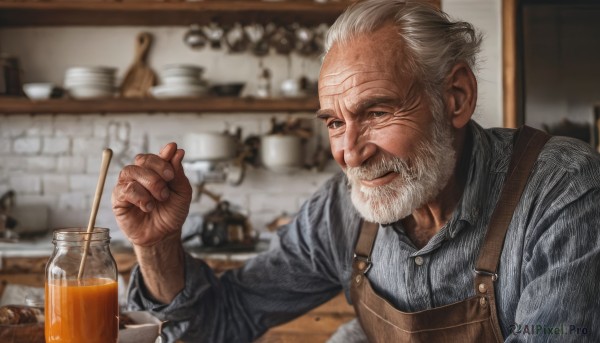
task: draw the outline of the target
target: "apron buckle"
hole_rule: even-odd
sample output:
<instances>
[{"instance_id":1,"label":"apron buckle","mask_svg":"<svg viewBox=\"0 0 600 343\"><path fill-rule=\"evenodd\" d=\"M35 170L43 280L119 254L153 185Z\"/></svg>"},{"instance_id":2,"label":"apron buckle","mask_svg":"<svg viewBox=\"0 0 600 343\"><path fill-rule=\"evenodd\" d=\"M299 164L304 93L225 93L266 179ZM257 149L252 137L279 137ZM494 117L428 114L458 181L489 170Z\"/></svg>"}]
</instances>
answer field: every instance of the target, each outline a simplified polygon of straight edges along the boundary
<instances>
[{"instance_id":1,"label":"apron buckle","mask_svg":"<svg viewBox=\"0 0 600 343\"><path fill-rule=\"evenodd\" d=\"M356 265L359 271L360 271L364 274L366 274L371 267L372 265L372 261L371 263L370 257L361 256L354 253L354 259L356 263Z\"/></svg>"},{"instance_id":2,"label":"apron buckle","mask_svg":"<svg viewBox=\"0 0 600 343\"><path fill-rule=\"evenodd\" d=\"M496 281L498 277L497 273L495 273L483 270L474 269L474 271L477 275L484 276L490 276L494 282Z\"/></svg>"}]
</instances>

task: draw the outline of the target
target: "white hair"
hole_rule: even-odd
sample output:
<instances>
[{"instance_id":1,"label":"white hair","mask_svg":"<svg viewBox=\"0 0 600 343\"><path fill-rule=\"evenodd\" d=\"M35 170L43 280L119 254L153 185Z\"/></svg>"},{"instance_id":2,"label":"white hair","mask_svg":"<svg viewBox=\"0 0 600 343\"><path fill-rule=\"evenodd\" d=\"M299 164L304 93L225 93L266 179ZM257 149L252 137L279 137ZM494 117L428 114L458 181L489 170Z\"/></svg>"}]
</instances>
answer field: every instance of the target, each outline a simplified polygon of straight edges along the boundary
<instances>
[{"instance_id":1,"label":"white hair","mask_svg":"<svg viewBox=\"0 0 600 343\"><path fill-rule=\"evenodd\" d=\"M329 51L334 44L344 44L361 34L371 33L388 24L392 24L397 28L399 40L404 43L404 53L407 58L407 64L402 67L421 83L431 100L440 99L442 86L446 77L454 65L458 62L465 62L474 71L476 67L482 36L471 24L463 21L452 21L447 15L422 0L364 0L351 5L336 21L328 31L325 40L325 54Z\"/></svg>"}]
</instances>

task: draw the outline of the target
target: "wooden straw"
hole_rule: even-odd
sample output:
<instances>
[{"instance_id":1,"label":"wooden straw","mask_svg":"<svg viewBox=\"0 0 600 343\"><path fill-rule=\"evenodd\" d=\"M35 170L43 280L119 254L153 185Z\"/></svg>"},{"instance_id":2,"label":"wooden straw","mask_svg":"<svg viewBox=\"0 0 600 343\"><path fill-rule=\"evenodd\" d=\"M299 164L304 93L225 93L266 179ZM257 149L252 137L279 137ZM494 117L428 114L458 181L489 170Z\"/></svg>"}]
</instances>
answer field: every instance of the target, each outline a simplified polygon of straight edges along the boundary
<instances>
[{"instance_id":1,"label":"wooden straw","mask_svg":"<svg viewBox=\"0 0 600 343\"><path fill-rule=\"evenodd\" d=\"M91 235L93 231L100 202L103 191L108 170L111 158L113 153L112 150L107 148L103 151L101 167L92 207L92 209L87 228L87 236L81 261L78 276L78 280L81 280L84 271L87 253L89 248Z\"/></svg>"}]
</instances>

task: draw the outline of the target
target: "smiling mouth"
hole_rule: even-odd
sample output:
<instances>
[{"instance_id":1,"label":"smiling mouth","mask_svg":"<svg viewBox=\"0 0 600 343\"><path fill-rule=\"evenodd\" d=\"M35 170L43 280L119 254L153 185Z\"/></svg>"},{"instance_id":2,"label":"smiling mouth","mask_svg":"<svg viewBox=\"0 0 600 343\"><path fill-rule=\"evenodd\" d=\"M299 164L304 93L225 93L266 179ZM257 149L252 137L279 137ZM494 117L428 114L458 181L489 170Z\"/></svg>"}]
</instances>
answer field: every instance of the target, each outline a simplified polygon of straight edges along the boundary
<instances>
[{"instance_id":1,"label":"smiling mouth","mask_svg":"<svg viewBox=\"0 0 600 343\"><path fill-rule=\"evenodd\" d=\"M362 185L369 187L375 187L383 185L388 183L392 180L397 176L398 176L398 173L391 171L389 172L381 175L375 178L368 180L364 179L360 181Z\"/></svg>"}]
</instances>

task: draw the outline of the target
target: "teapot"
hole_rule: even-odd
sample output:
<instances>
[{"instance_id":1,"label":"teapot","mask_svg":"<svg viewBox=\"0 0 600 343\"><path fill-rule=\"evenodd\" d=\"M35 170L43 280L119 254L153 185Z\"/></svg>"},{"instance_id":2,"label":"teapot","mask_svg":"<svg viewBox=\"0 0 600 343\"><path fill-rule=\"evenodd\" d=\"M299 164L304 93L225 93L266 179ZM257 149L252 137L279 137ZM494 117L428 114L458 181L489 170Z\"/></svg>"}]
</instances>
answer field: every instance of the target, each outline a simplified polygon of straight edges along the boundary
<instances>
[{"instance_id":1,"label":"teapot","mask_svg":"<svg viewBox=\"0 0 600 343\"><path fill-rule=\"evenodd\" d=\"M220 247L226 245L252 248L256 242L257 236L246 216L231 209L228 201L220 201L215 208L204 216L202 227L201 238L204 245L211 247Z\"/></svg>"}]
</instances>

